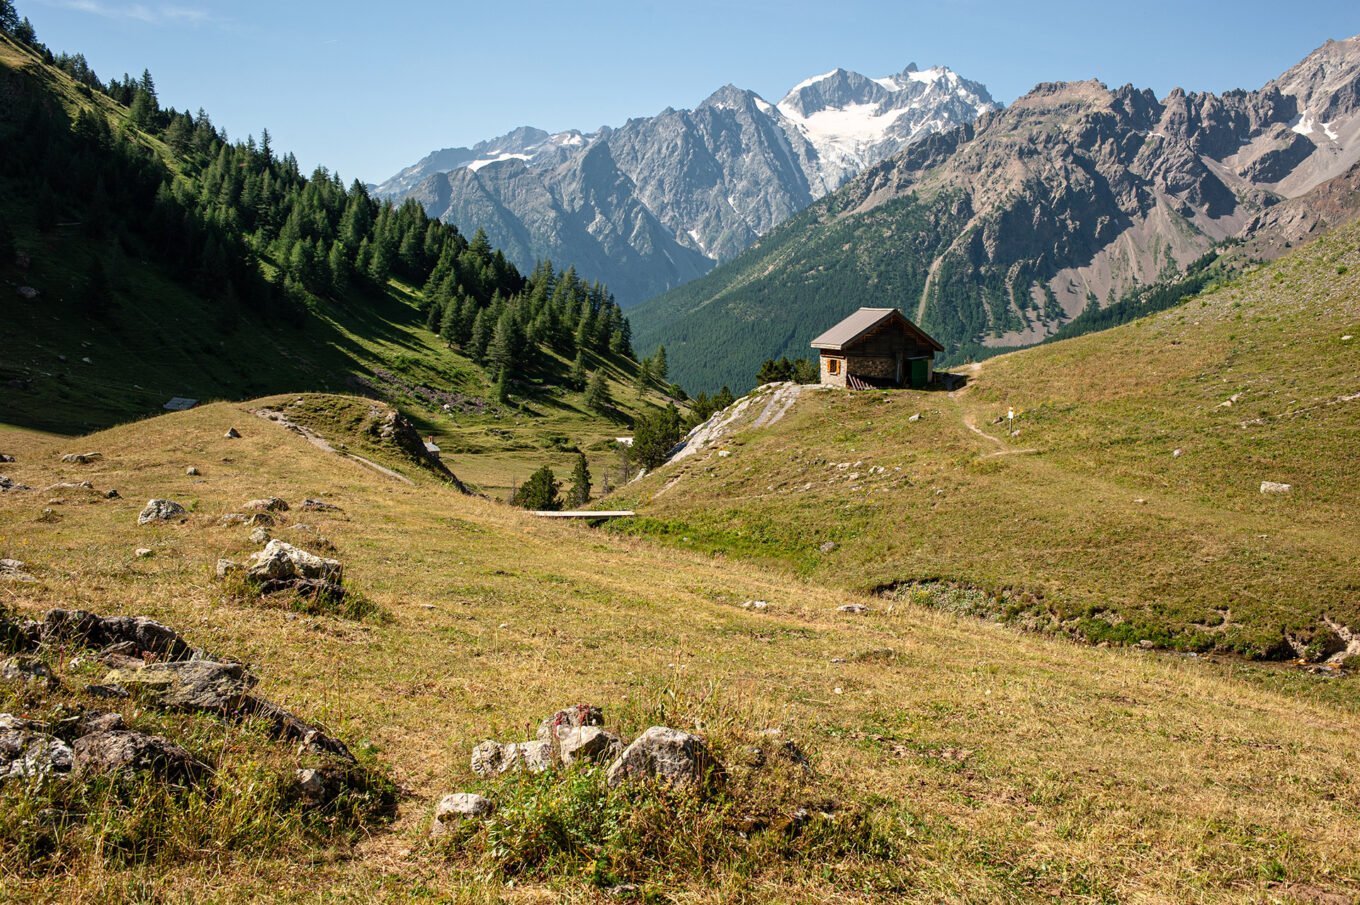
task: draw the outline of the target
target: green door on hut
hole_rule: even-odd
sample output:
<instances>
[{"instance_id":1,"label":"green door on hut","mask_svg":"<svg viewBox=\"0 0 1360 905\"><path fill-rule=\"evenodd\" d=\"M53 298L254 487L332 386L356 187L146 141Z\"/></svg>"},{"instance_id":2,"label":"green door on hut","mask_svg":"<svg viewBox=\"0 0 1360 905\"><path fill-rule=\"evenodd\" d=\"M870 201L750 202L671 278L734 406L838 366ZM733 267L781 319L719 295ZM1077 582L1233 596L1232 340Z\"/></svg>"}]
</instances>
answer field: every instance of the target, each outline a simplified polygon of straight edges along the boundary
<instances>
[{"instance_id":1,"label":"green door on hut","mask_svg":"<svg viewBox=\"0 0 1360 905\"><path fill-rule=\"evenodd\" d=\"M915 389L925 389L928 383L928 373L929 363L927 359L921 358L909 360L910 368L910 386Z\"/></svg>"}]
</instances>

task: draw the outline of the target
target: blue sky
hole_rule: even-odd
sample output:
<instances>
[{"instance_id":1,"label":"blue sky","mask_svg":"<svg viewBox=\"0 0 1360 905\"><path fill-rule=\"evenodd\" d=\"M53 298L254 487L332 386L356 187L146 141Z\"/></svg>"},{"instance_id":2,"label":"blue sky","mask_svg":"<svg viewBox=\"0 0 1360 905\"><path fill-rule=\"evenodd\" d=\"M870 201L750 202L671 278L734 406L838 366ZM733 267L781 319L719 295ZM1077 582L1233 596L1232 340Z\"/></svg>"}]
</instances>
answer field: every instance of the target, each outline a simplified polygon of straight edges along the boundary
<instances>
[{"instance_id":1,"label":"blue sky","mask_svg":"<svg viewBox=\"0 0 1360 905\"><path fill-rule=\"evenodd\" d=\"M1323 0L1296 3L1139 0L1113 7L1098 2L954 0L875 2L864 0L753 0L485 2L233 0L15 0L45 43L57 51L82 51L102 78L151 69L163 104L205 110L235 138L269 127L277 149L294 151L306 169L321 163L349 178L377 182L436 148L471 144L521 125L589 129L674 107L691 107L726 82L755 90L773 102L802 78L840 66L875 77L898 71L909 62L944 65L985 84L996 98L1007 103L1039 81L1098 78L1113 86L1127 82L1164 94L1177 85L1193 91L1259 87L1328 39L1360 34L1360 3Z\"/></svg>"}]
</instances>

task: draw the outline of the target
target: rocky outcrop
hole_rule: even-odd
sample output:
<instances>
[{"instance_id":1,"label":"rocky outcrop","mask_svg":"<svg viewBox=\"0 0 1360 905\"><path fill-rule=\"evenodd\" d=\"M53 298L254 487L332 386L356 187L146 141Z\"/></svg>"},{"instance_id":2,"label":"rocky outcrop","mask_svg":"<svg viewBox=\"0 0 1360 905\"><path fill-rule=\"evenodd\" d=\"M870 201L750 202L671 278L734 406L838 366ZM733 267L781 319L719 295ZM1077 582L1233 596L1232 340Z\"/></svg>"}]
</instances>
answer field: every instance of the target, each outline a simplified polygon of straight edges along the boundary
<instances>
[{"instance_id":1,"label":"rocky outcrop","mask_svg":"<svg viewBox=\"0 0 1360 905\"><path fill-rule=\"evenodd\" d=\"M76 739L72 747L73 771L78 776L106 774L148 773L171 782L184 782L193 781L208 771L206 766L195 760L183 748L163 737L124 729L91 733Z\"/></svg>"},{"instance_id":2,"label":"rocky outcrop","mask_svg":"<svg viewBox=\"0 0 1360 905\"><path fill-rule=\"evenodd\" d=\"M481 776L493 776L509 772L520 771L535 773L551 770L555 763L553 747L550 742L538 740L503 744L490 739L475 746L472 752L471 765L473 772Z\"/></svg>"}]
</instances>

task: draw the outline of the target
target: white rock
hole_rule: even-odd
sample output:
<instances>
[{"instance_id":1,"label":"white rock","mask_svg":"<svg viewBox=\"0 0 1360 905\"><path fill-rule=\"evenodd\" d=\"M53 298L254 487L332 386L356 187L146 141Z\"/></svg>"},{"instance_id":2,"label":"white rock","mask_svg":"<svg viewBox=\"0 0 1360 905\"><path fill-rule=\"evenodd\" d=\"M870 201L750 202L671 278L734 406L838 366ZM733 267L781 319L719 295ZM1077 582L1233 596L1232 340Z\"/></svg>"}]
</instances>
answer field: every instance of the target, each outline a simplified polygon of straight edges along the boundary
<instances>
[{"instance_id":1,"label":"white rock","mask_svg":"<svg viewBox=\"0 0 1360 905\"><path fill-rule=\"evenodd\" d=\"M1292 484L1269 481L1262 481L1260 487L1260 492L1264 494L1267 493L1287 493L1292 491Z\"/></svg>"},{"instance_id":2,"label":"white rock","mask_svg":"<svg viewBox=\"0 0 1360 905\"><path fill-rule=\"evenodd\" d=\"M454 793L443 797L436 806L432 823L430 835L436 838L442 836L465 820L484 818L494 813L494 803L483 796L471 793Z\"/></svg>"},{"instance_id":3,"label":"white rock","mask_svg":"<svg viewBox=\"0 0 1360 905\"><path fill-rule=\"evenodd\" d=\"M135 555L139 558L143 558L150 557L153 552L151 548L137 548L135 551Z\"/></svg>"}]
</instances>

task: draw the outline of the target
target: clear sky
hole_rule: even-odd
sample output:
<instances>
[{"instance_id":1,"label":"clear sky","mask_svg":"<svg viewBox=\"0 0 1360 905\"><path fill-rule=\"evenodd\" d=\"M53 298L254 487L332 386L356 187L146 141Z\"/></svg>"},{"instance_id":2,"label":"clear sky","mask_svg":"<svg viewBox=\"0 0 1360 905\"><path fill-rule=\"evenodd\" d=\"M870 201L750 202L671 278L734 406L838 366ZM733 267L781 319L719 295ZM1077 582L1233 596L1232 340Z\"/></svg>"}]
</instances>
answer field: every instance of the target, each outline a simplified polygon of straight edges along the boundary
<instances>
[{"instance_id":1,"label":"clear sky","mask_svg":"<svg viewBox=\"0 0 1360 905\"><path fill-rule=\"evenodd\" d=\"M691 107L729 81L776 102L795 82L839 66L875 77L899 71L908 63L942 64L986 85L996 99L1007 103L1040 81L1098 78L1112 86L1128 82L1157 91L1257 88L1328 39L1360 34L1360 3L1355 0L1204 2L1065 0L674 0L548 0L544 2L393 0L383 3L348 0L15 0L53 51L83 52L102 78L151 69L163 105L205 110L236 139L268 127L277 149L294 151L305 169L323 164L349 178L378 182L437 148L472 144L522 125L589 130L671 107Z\"/></svg>"}]
</instances>

